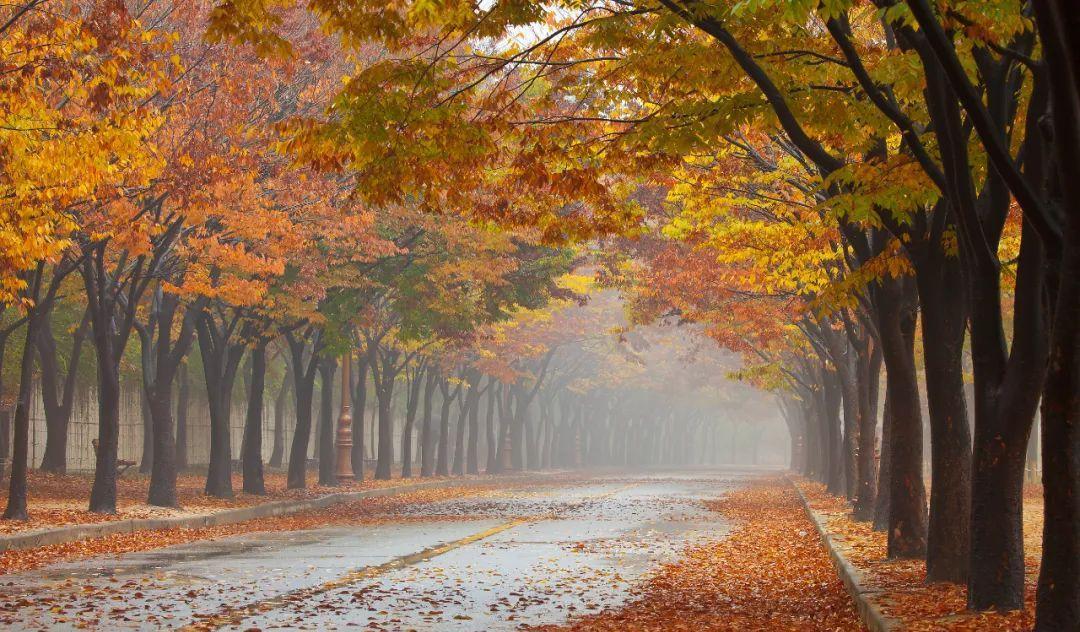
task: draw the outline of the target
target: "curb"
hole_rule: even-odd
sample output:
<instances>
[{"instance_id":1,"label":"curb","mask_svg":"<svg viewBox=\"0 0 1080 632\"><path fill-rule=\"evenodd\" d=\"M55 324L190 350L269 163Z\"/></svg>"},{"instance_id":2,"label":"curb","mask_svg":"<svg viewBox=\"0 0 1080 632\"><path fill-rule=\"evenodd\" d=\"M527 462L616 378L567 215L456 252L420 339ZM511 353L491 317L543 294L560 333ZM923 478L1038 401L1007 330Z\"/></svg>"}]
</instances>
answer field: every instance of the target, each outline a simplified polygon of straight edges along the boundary
<instances>
[{"instance_id":1,"label":"curb","mask_svg":"<svg viewBox=\"0 0 1080 632\"><path fill-rule=\"evenodd\" d=\"M140 518L36 530L12 535L0 536L0 552L26 549L147 530L189 529L224 525L321 509L338 504L370 498L389 496L415 491L460 486L479 482L475 479L453 479L400 485L363 491L330 493L313 499L276 501L206 514L165 518ZM506 481L534 478L536 476L502 477L497 480Z\"/></svg>"},{"instance_id":2,"label":"curb","mask_svg":"<svg viewBox=\"0 0 1080 632\"><path fill-rule=\"evenodd\" d=\"M807 499L800 488L789 478L785 477L796 492L807 516L814 525L847 590L854 601L858 612L865 626L872 632L896 632L901 629L899 621L884 614L876 603L869 598L878 592L862 587L862 574L841 553L823 518L813 511Z\"/></svg>"}]
</instances>

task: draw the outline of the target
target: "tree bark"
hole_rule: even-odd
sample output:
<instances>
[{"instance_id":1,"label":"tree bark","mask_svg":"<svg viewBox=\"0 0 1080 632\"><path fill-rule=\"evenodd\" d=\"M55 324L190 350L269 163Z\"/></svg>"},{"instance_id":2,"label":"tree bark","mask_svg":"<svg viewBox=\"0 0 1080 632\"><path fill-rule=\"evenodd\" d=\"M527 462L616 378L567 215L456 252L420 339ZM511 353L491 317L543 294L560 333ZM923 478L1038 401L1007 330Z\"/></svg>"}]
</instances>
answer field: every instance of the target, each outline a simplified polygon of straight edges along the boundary
<instances>
[{"instance_id":1,"label":"tree bark","mask_svg":"<svg viewBox=\"0 0 1080 632\"><path fill-rule=\"evenodd\" d=\"M317 374L322 346L321 331L309 326L303 336L297 337L292 331L286 332L285 336L290 349L295 399L296 421L289 457L287 480L287 489L305 489L306 482L307 453L312 430L312 409L315 379Z\"/></svg>"},{"instance_id":2,"label":"tree bark","mask_svg":"<svg viewBox=\"0 0 1080 632\"><path fill-rule=\"evenodd\" d=\"M450 413L452 404L460 390L460 385L451 391L448 379L442 379L439 385L442 396L440 412L440 420L435 475L440 476L449 476L449 471Z\"/></svg>"},{"instance_id":3,"label":"tree bark","mask_svg":"<svg viewBox=\"0 0 1080 632\"><path fill-rule=\"evenodd\" d=\"M319 485L336 486L338 482L335 472L334 445L336 418L334 407L334 376L337 366L336 357L326 357L319 363L320 387L320 410L318 435Z\"/></svg>"},{"instance_id":4,"label":"tree bark","mask_svg":"<svg viewBox=\"0 0 1080 632\"><path fill-rule=\"evenodd\" d=\"M281 386L275 399L274 407L273 445L268 465L273 468L278 469L282 467L284 458L285 410L287 397L291 382L291 373L286 362L286 369Z\"/></svg>"},{"instance_id":5,"label":"tree bark","mask_svg":"<svg viewBox=\"0 0 1080 632\"><path fill-rule=\"evenodd\" d=\"M265 495L264 474L262 456L262 423L266 367L266 347L269 341L261 338L252 349L250 359L250 376L247 409L245 419L241 464L243 477L243 491L248 494Z\"/></svg>"},{"instance_id":6,"label":"tree bark","mask_svg":"<svg viewBox=\"0 0 1080 632\"><path fill-rule=\"evenodd\" d=\"M485 471L490 474L495 472L497 468L497 457L498 443L495 425L495 414L497 405L503 388L501 384L497 386L493 383L489 385L489 390L486 411L486 431L487 451L485 465Z\"/></svg>"},{"instance_id":7,"label":"tree bark","mask_svg":"<svg viewBox=\"0 0 1080 632\"><path fill-rule=\"evenodd\" d=\"M84 313L81 322L72 335L72 349L62 383L55 338L51 328L50 316L51 310L46 310L36 343L41 369L42 398L47 430L46 443L40 469L47 472L65 473L69 427L78 372L78 365L89 322L89 313Z\"/></svg>"},{"instance_id":8,"label":"tree bark","mask_svg":"<svg viewBox=\"0 0 1080 632\"><path fill-rule=\"evenodd\" d=\"M178 471L183 471L189 466L188 457L188 432L187 417L190 400L190 384L189 367L185 364L180 367L178 375L178 392L176 406L176 422L175 463Z\"/></svg>"},{"instance_id":9,"label":"tree bark","mask_svg":"<svg viewBox=\"0 0 1080 632\"><path fill-rule=\"evenodd\" d=\"M365 453L365 446L364 427L367 399L367 378L369 369L367 355L363 353L357 353L358 359L358 369L352 379L356 380L353 396L353 416L352 429L353 445L351 454L354 477L356 481L364 481L365 469L364 465Z\"/></svg>"},{"instance_id":10,"label":"tree bark","mask_svg":"<svg viewBox=\"0 0 1080 632\"><path fill-rule=\"evenodd\" d=\"M211 313L205 313L199 321L198 336L208 400L210 419L210 453L205 492L209 495L220 498L232 498L234 494L232 486L232 459L230 423L233 385L245 350L244 345L232 339L236 320L219 325Z\"/></svg>"},{"instance_id":11,"label":"tree bark","mask_svg":"<svg viewBox=\"0 0 1080 632\"><path fill-rule=\"evenodd\" d=\"M391 478L394 455L393 432L393 393L397 374L400 369L397 364L401 352L394 350L382 350L380 363L380 350L374 346L369 355L375 384L378 413L378 426L379 432L375 480L387 480Z\"/></svg>"},{"instance_id":12,"label":"tree bark","mask_svg":"<svg viewBox=\"0 0 1080 632\"><path fill-rule=\"evenodd\" d=\"M406 405L406 417L401 440L402 469L401 478L411 478L413 462L413 430L417 413L419 408L421 387L424 381L425 371L423 363L414 370L408 385Z\"/></svg>"},{"instance_id":13,"label":"tree bark","mask_svg":"<svg viewBox=\"0 0 1080 632\"><path fill-rule=\"evenodd\" d=\"M894 418L888 388L886 388L883 415L882 441L880 454L878 482L878 493L875 501L873 525L873 530L883 532L889 529L891 477L891 447L893 440Z\"/></svg>"},{"instance_id":14,"label":"tree bark","mask_svg":"<svg viewBox=\"0 0 1080 632\"><path fill-rule=\"evenodd\" d=\"M857 451L859 488L856 493L854 508L854 516L856 520L869 521L873 519L876 496L878 492L877 481L877 463L875 458L877 427L877 384L879 380L882 361L879 345L869 336L865 336L865 345L856 349L857 362L859 434Z\"/></svg>"},{"instance_id":15,"label":"tree bark","mask_svg":"<svg viewBox=\"0 0 1080 632\"><path fill-rule=\"evenodd\" d=\"M8 499L3 518L9 520L28 520L27 505L27 473L29 454L29 422L32 393L32 379L35 353L34 346L42 325L41 314L36 314L33 309L27 320L27 327L20 367L18 394L14 417L13 454L9 477L9 486ZM35 283L40 283L40 269Z\"/></svg>"},{"instance_id":16,"label":"tree bark","mask_svg":"<svg viewBox=\"0 0 1080 632\"><path fill-rule=\"evenodd\" d=\"M967 318L962 294L958 290L964 283L959 259L946 255L939 244L926 244L924 253L914 258L922 315L922 333L931 447L931 489L926 559L928 581L965 582L968 576L969 559L971 467L971 437L964 391L962 358Z\"/></svg>"},{"instance_id":17,"label":"tree bark","mask_svg":"<svg viewBox=\"0 0 1080 632\"><path fill-rule=\"evenodd\" d=\"M922 419L913 347L915 330L913 287L909 279L884 279L877 286L880 307L878 317L883 356L887 374L887 387L892 417L890 441L890 472L888 554L890 558L919 558L925 556L927 510L922 468Z\"/></svg>"},{"instance_id":18,"label":"tree bark","mask_svg":"<svg viewBox=\"0 0 1080 632\"><path fill-rule=\"evenodd\" d=\"M434 474L435 466L435 435L433 425L433 396L439 381L438 371L433 367L429 369L424 389L423 411L420 443L421 453L421 477L429 477Z\"/></svg>"}]
</instances>

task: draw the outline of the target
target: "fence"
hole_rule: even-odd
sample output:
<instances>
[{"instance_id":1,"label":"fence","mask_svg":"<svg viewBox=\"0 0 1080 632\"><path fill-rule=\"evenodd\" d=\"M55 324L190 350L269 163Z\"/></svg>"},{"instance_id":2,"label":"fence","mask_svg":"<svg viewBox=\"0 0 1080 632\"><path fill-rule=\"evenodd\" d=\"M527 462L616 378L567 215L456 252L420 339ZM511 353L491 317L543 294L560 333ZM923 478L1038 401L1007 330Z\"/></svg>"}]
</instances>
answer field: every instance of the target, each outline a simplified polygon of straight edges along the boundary
<instances>
[{"instance_id":1,"label":"fence","mask_svg":"<svg viewBox=\"0 0 1080 632\"><path fill-rule=\"evenodd\" d=\"M93 471L95 456L91 441L98 435L98 405L95 391L91 387L76 392L69 426L67 452L67 466L70 471ZM118 459L139 462L142 456L144 432L141 392L138 384L124 383L121 389L120 422ZM209 457L210 420L206 395L193 388L187 409L187 452L189 466L206 465ZM46 446L47 429L39 385L35 385L30 420L29 445L30 463L33 468L40 464ZM247 402L237 402L235 397L229 422L232 458L239 458ZM262 439L263 460L268 460L273 448L274 403L268 392L263 412ZM295 416L291 401L286 405L283 439L286 459L292 438ZM313 423L313 435L309 445L309 457L314 457L317 448L314 431L317 424Z\"/></svg>"}]
</instances>

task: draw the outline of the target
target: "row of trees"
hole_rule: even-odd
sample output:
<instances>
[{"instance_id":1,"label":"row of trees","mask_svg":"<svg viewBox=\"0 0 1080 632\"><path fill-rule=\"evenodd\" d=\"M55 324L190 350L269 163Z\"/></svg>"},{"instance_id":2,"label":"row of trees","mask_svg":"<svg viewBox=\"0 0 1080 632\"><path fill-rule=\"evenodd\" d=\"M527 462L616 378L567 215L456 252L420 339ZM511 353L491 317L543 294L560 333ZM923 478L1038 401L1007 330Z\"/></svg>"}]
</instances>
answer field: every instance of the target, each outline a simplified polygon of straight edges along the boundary
<instances>
[{"instance_id":1,"label":"row of trees","mask_svg":"<svg viewBox=\"0 0 1080 632\"><path fill-rule=\"evenodd\" d=\"M584 377L603 363L602 309L583 307L588 279L566 275L578 264L573 249L544 242L542 229L429 207L430 190L375 200L355 196L355 177L318 160L296 160L320 145L301 141L309 125L303 119L341 106L335 91L347 70L375 65L388 50L368 45L347 49L321 32L318 20L298 10L287 14L280 24L296 48L294 57L262 57L275 47L236 48L204 36L215 7L196 1L134 6L119 1L75 4L60 12L35 1L11 7L0 32L6 74L2 112L4 265L0 303L4 455L12 454L5 519L27 518L30 414L35 395L42 401L48 431L41 469L65 472L76 391L91 391L98 406L91 511L115 513L122 385L134 381L142 392L144 421L142 467L150 476L148 503L175 507L177 472L187 464L189 381L198 381L209 411L207 494L232 497L234 461L239 461L245 493L264 494L262 428L268 381L276 384L274 436L291 424L291 444L274 443L270 465L288 467L288 487L304 488L311 441L315 440L320 484L334 484L335 387L342 357L350 362L349 390L360 411L371 400L378 429L374 478L387 479L398 461L404 476L477 473L484 444L488 472L586 463L667 462L706 458L686 438L704 434L704 408L669 407L662 415L631 415L615 381L591 386ZM354 419L353 472L364 477L364 415ZM238 408L244 419L241 446L232 446L231 417ZM284 398L292 399L293 419L283 420Z\"/></svg>"},{"instance_id":2,"label":"row of trees","mask_svg":"<svg viewBox=\"0 0 1080 632\"><path fill-rule=\"evenodd\" d=\"M642 314L676 312L705 322L712 333L758 361L742 375L785 390L794 434L804 440L808 467L851 496L859 518L870 519L879 500L888 499L889 556L926 559L929 580L967 582L970 607L1012 609L1023 606L1022 484L1028 437L1041 402L1045 515L1037 614L1038 629L1075 629L1080 623L1080 476L1077 427L1076 254L1080 61L1075 13L1065 2L791 1L712 2L705 0L447 3L316 2L308 5L330 30L354 42L377 42L393 54L355 74L342 93L340 116L316 118L303 136L308 161L335 160L359 178L358 195L397 198L415 190L454 190L449 199L425 200L435 209L452 204L507 223L541 227L548 241L610 232L638 236L662 227L665 241L650 250L638 276L626 262L613 264L612 281L642 287ZM211 32L256 45L290 45L273 11L254 1L222 5ZM925 371L932 463L929 502L923 476L919 364ZM879 399L885 401L881 479L873 460ZM969 352L974 391L970 404L964 394L964 351ZM368 139L394 129L373 148Z\"/></svg>"},{"instance_id":3,"label":"row of trees","mask_svg":"<svg viewBox=\"0 0 1080 632\"><path fill-rule=\"evenodd\" d=\"M234 377L242 350L262 339L285 338L299 383L314 376L324 351L349 348L345 313L374 337L387 330L460 359L456 334L498 320L499 305L530 304L519 295L482 299L476 283L504 290L505 259L534 260L523 253L606 235L610 241L600 279L628 293L638 321L673 315L703 323L706 332L750 361L738 375L781 392L803 464L852 499L862 520L885 502L890 556L926 559L930 580L967 582L970 607L1011 609L1023 606L1022 484L1028 437L1041 402L1045 516L1036 626L1052 631L1080 626L1080 476L1076 402L1077 220L1078 66L1075 15L1062 0L968 2L755 0L735 4L702 0L523 2L316 0L304 4L235 0L188 12L149 7L136 16L121 3L96 3L73 22L21 4L1 34L23 70L1 104L20 133L3 137L12 166L5 183L5 301L21 308L28 340L37 340L45 312L77 273L98 363L102 435L93 508L111 509L116 374L136 322L153 313L154 373L166 391L171 367L197 339L212 386ZM470 252L440 268L412 268L419 239L450 233L439 252ZM929 500L923 478L919 365L924 370L932 463ZM525 241L512 254L475 255L508 234ZM880 399L884 402L881 472L873 465ZM65 149L82 146L83 170L72 170ZM964 397L965 353L969 354L974 396ZM530 351L495 358L541 358Z\"/></svg>"}]
</instances>

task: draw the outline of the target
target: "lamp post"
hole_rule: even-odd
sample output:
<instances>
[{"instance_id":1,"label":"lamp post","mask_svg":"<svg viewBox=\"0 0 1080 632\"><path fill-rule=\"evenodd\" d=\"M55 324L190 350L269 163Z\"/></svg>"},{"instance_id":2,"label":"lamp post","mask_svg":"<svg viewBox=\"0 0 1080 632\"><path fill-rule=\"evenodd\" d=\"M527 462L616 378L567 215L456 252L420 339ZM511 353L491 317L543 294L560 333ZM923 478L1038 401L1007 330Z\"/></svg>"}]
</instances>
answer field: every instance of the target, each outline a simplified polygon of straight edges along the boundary
<instances>
[{"instance_id":1,"label":"lamp post","mask_svg":"<svg viewBox=\"0 0 1080 632\"><path fill-rule=\"evenodd\" d=\"M336 434L337 449L336 454L336 477L339 484L355 479L351 463L352 441L351 388L350 370L351 366L351 353L346 351L343 358L342 367L342 386L341 407Z\"/></svg>"}]
</instances>

